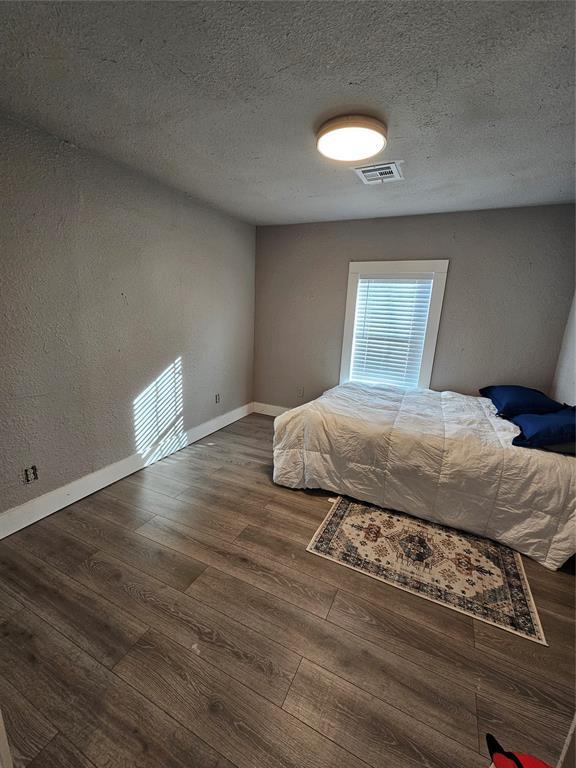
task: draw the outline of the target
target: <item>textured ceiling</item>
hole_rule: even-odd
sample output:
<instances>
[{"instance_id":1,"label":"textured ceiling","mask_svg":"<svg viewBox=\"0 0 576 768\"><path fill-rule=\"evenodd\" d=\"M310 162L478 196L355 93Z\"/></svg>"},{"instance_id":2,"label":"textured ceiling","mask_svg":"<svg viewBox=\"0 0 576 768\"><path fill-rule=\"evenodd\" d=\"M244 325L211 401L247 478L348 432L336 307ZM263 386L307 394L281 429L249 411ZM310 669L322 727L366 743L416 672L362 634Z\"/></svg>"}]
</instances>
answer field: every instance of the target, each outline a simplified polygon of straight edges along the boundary
<instances>
[{"instance_id":1,"label":"textured ceiling","mask_svg":"<svg viewBox=\"0 0 576 768\"><path fill-rule=\"evenodd\" d=\"M278 2L0 2L0 109L57 135L125 163L253 223L273 223L356 218L561 202L574 200L574 5L570 2L436 2L432 0L391 2ZM324 118L347 111L368 112L387 119L391 139L381 159L403 161L404 182L364 187L350 168L321 157L315 150L313 128Z\"/></svg>"}]
</instances>

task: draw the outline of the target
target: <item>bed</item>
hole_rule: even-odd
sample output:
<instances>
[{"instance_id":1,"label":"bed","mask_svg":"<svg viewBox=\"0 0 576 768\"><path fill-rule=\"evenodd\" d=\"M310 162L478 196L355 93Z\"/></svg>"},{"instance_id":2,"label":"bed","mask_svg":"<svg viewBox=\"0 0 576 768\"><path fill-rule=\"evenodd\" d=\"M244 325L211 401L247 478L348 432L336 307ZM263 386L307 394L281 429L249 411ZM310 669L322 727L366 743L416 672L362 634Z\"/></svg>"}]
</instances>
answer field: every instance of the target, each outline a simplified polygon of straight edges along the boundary
<instances>
[{"instance_id":1,"label":"bed","mask_svg":"<svg viewBox=\"0 0 576 768\"><path fill-rule=\"evenodd\" d=\"M274 482L292 488L321 488L494 539L511 547L553 570L559 568L576 550L576 459L561 454L512 446L511 441L520 429L497 415L491 400L447 391L377 387L348 383L329 390L316 400L279 415L275 421L274 444Z\"/></svg>"}]
</instances>

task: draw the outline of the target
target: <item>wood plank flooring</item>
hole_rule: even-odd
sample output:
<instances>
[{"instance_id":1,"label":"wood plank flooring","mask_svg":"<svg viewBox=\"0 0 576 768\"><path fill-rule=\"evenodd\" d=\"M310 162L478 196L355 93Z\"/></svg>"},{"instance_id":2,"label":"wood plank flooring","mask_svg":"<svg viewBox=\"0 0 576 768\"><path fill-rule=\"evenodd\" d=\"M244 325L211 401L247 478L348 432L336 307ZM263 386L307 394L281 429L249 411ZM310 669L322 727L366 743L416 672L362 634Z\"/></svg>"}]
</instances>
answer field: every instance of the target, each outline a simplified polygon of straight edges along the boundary
<instances>
[{"instance_id":1,"label":"wood plank flooring","mask_svg":"<svg viewBox=\"0 0 576 768\"><path fill-rule=\"evenodd\" d=\"M272 484L272 419L254 414L0 542L0 703L17 767L40 768L434 768L485 768L488 764L483 736L490 730L508 747L532 752L555 764L574 713L574 576L568 569L554 574L527 560L526 568L550 646L546 648L381 583L306 552L305 547L330 507L329 493L290 490Z\"/></svg>"}]
</instances>

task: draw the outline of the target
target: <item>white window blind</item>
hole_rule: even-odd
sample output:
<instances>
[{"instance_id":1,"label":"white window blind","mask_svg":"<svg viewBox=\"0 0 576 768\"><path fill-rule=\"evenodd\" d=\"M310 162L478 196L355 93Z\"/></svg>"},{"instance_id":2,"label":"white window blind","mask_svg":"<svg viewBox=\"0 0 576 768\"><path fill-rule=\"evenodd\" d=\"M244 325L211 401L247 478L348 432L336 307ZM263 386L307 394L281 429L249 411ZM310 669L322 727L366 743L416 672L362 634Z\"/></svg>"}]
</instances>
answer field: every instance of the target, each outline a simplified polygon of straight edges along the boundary
<instances>
[{"instance_id":1,"label":"white window blind","mask_svg":"<svg viewBox=\"0 0 576 768\"><path fill-rule=\"evenodd\" d=\"M449 260L429 260L407 261L387 261L350 262L341 360L340 383L352 381L368 384L426 388L430 386L445 287L449 264Z\"/></svg>"},{"instance_id":2,"label":"white window blind","mask_svg":"<svg viewBox=\"0 0 576 768\"><path fill-rule=\"evenodd\" d=\"M360 278L357 285L356 303L350 367L350 380L370 384L389 384L407 387L417 387L419 383L433 284L432 278Z\"/></svg>"}]
</instances>

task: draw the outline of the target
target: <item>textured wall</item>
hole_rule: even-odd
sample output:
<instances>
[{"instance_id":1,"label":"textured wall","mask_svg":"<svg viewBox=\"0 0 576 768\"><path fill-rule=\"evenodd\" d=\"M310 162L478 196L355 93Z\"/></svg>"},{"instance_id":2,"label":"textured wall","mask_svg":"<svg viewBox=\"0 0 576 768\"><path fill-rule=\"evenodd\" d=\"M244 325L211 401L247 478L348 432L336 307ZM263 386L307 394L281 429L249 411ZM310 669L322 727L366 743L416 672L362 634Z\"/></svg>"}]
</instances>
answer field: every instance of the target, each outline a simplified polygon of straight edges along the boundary
<instances>
[{"instance_id":1,"label":"textured wall","mask_svg":"<svg viewBox=\"0 0 576 768\"><path fill-rule=\"evenodd\" d=\"M563 338L555 372L552 390L554 397L561 401L572 405L576 404L576 299L573 299Z\"/></svg>"},{"instance_id":2,"label":"textured wall","mask_svg":"<svg viewBox=\"0 0 576 768\"><path fill-rule=\"evenodd\" d=\"M257 229L255 401L288 406L298 404L297 390L303 385L305 401L338 382L349 260L451 259L449 270L431 387L473 393L483 385L494 383L520 383L546 389L550 388L574 285L574 207L569 205L331 223L268 227Z\"/></svg>"},{"instance_id":3,"label":"textured wall","mask_svg":"<svg viewBox=\"0 0 576 768\"><path fill-rule=\"evenodd\" d=\"M55 139L6 121L0 124L0 182L3 196L0 211L0 370L0 509L7 509L136 452L133 401L173 360L182 357L183 377L184 427L191 427L251 400L254 302L254 229L141 176ZM41 479L28 487L18 483L21 468L36 462ZM221 393L221 405L214 404L215 392Z\"/></svg>"}]
</instances>

